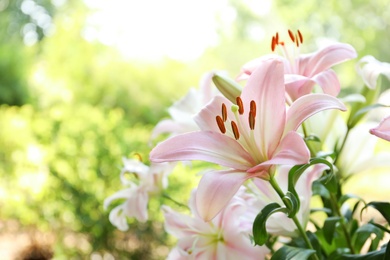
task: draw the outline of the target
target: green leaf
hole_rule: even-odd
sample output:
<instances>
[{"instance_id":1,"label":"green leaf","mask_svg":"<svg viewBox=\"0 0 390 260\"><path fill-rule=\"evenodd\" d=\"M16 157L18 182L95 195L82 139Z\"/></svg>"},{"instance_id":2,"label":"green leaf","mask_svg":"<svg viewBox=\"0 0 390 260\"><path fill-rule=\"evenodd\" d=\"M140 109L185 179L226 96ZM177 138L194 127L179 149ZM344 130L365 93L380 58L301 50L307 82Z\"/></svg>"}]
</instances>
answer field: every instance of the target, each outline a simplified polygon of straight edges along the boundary
<instances>
[{"instance_id":1,"label":"green leaf","mask_svg":"<svg viewBox=\"0 0 390 260\"><path fill-rule=\"evenodd\" d=\"M339 222L341 218L339 217L329 217L324 221L323 230L323 234L325 239L327 243L331 244L334 237L335 237L334 234L337 223Z\"/></svg>"},{"instance_id":2,"label":"green leaf","mask_svg":"<svg viewBox=\"0 0 390 260\"><path fill-rule=\"evenodd\" d=\"M369 252L365 254L347 254L337 255L333 255L328 258L330 260L385 260L390 259L389 257L388 259L388 253L386 249L386 247L382 247L380 250ZM386 246L389 247L389 245Z\"/></svg>"},{"instance_id":3,"label":"green leaf","mask_svg":"<svg viewBox=\"0 0 390 260\"><path fill-rule=\"evenodd\" d=\"M282 207L277 203L271 203L264 207L261 211L256 217L253 224L253 239L255 243L255 245L264 245L266 242L268 238L268 234L266 228L266 222L269 217L273 214L277 212L283 212L287 214L288 213L288 209L284 207Z\"/></svg>"},{"instance_id":4,"label":"green leaf","mask_svg":"<svg viewBox=\"0 0 390 260\"><path fill-rule=\"evenodd\" d=\"M322 184L321 180L315 180L312 185L313 196L316 195L318 195L324 198L329 199L330 199L330 193L328 189Z\"/></svg>"},{"instance_id":5,"label":"green leaf","mask_svg":"<svg viewBox=\"0 0 390 260\"><path fill-rule=\"evenodd\" d=\"M289 191L288 190L286 194L283 198L283 201L287 208L289 210L288 215L289 218L293 218L299 210L300 206L300 202L298 197Z\"/></svg>"},{"instance_id":6,"label":"green leaf","mask_svg":"<svg viewBox=\"0 0 390 260\"><path fill-rule=\"evenodd\" d=\"M390 234L390 230L387 228L377 223L373 222L370 221L369 223L377 227L383 231Z\"/></svg>"},{"instance_id":7,"label":"green leaf","mask_svg":"<svg viewBox=\"0 0 390 260\"><path fill-rule=\"evenodd\" d=\"M309 163L304 165L298 165L291 168L289 172L288 183L288 190L296 199L298 211L300 206L299 196L295 190L295 186L300 177L304 172L306 169L313 165L318 164L325 164L330 167L329 168L331 173L329 174L333 175L333 165L325 159L323 158L312 158ZM296 214L292 215L293 216Z\"/></svg>"},{"instance_id":8,"label":"green leaf","mask_svg":"<svg viewBox=\"0 0 390 260\"><path fill-rule=\"evenodd\" d=\"M328 173L328 174L320 178L320 180L322 183L330 193L337 193L338 189L338 182L335 175L330 173Z\"/></svg>"},{"instance_id":9,"label":"green leaf","mask_svg":"<svg viewBox=\"0 0 390 260\"><path fill-rule=\"evenodd\" d=\"M242 91L242 87L238 83L231 79L216 72L212 78L212 79L214 83L220 92L228 99L234 103L236 103L236 98L240 96Z\"/></svg>"},{"instance_id":10,"label":"green leaf","mask_svg":"<svg viewBox=\"0 0 390 260\"><path fill-rule=\"evenodd\" d=\"M357 112L350 116L347 123L349 128L353 128L360 120L366 113L376 108L383 107L388 107L390 106L376 103L378 104L369 105L359 109Z\"/></svg>"},{"instance_id":11,"label":"green leaf","mask_svg":"<svg viewBox=\"0 0 390 260\"><path fill-rule=\"evenodd\" d=\"M390 225L390 203L388 202L370 202L363 208L361 212L367 207L369 206L374 208L378 210L386 220L388 224L389 223Z\"/></svg>"},{"instance_id":12,"label":"green leaf","mask_svg":"<svg viewBox=\"0 0 390 260\"><path fill-rule=\"evenodd\" d=\"M371 239L371 234L375 234L375 236L372 240L371 243L372 247L376 247L371 249L376 249L380 241L383 237L383 231L379 228L374 225L367 223L357 229L352 238L352 242L355 250L356 252L360 252L361 249L368 239Z\"/></svg>"},{"instance_id":13,"label":"green leaf","mask_svg":"<svg viewBox=\"0 0 390 260\"><path fill-rule=\"evenodd\" d=\"M314 135L311 135L307 136L303 139L306 141L321 142L320 138L318 136Z\"/></svg>"},{"instance_id":14,"label":"green leaf","mask_svg":"<svg viewBox=\"0 0 390 260\"><path fill-rule=\"evenodd\" d=\"M315 254L316 251L312 249L299 248L295 247L287 246L283 246L273 254L271 260L281 260L285 259L294 260L302 260L307 259L311 256Z\"/></svg>"},{"instance_id":15,"label":"green leaf","mask_svg":"<svg viewBox=\"0 0 390 260\"><path fill-rule=\"evenodd\" d=\"M350 199L357 199L357 200L362 202L366 205L365 201L363 199L356 195L352 194L345 194L342 196L341 197L338 202L340 208L346 201L348 201Z\"/></svg>"}]
</instances>

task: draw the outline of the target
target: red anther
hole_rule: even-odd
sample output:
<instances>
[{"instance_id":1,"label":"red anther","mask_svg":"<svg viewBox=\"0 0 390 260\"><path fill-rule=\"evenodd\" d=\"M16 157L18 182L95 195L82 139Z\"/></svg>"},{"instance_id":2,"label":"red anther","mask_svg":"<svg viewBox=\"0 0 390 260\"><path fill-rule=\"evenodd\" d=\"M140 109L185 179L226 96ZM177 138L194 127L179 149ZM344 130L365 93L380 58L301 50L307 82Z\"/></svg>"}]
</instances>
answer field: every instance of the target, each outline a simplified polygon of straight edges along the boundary
<instances>
[{"instance_id":1,"label":"red anther","mask_svg":"<svg viewBox=\"0 0 390 260\"><path fill-rule=\"evenodd\" d=\"M255 118L256 114L256 104L254 100L253 99L250 103L250 111L253 115Z\"/></svg>"},{"instance_id":2,"label":"red anther","mask_svg":"<svg viewBox=\"0 0 390 260\"><path fill-rule=\"evenodd\" d=\"M221 132L221 133L225 134L226 133L226 129L222 118L220 116L216 116L216 121L219 128Z\"/></svg>"},{"instance_id":3,"label":"red anther","mask_svg":"<svg viewBox=\"0 0 390 260\"><path fill-rule=\"evenodd\" d=\"M276 45L277 44L279 44L279 35L277 31L275 38Z\"/></svg>"},{"instance_id":4,"label":"red anther","mask_svg":"<svg viewBox=\"0 0 390 260\"><path fill-rule=\"evenodd\" d=\"M234 121L231 121L231 125L234 136L236 140L238 140L240 136L237 125Z\"/></svg>"},{"instance_id":5,"label":"red anther","mask_svg":"<svg viewBox=\"0 0 390 260\"><path fill-rule=\"evenodd\" d=\"M296 42L296 46L299 47L299 43L298 36L296 34L297 41Z\"/></svg>"},{"instance_id":6,"label":"red anther","mask_svg":"<svg viewBox=\"0 0 390 260\"><path fill-rule=\"evenodd\" d=\"M255 124L255 116L251 110L249 113L248 122L249 120L249 125L251 130L254 130Z\"/></svg>"},{"instance_id":7,"label":"red anther","mask_svg":"<svg viewBox=\"0 0 390 260\"><path fill-rule=\"evenodd\" d=\"M227 118L227 111L226 106L223 102L222 104L222 116L223 122L226 122Z\"/></svg>"},{"instance_id":8,"label":"red anther","mask_svg":"<svg viewBox=\"0 0 390 260\"><path fill-rule=\"evenodd\" d=\"M276 41L274 36L272 38L271 47L272 53L275 49L276 45Z\"/></svg>"},{"instance_id":9,"label":"red anther","mask_svg":"<svg viewBox=\"0 0 390 260\"><path fill-rule=\"evenodd\" d=\"M239 108L239 110L238 110L240 115L242 115L244 112L244 108L243 103L240 97L237 97L236 100L236 102Z\"/></svg>"},{"instance_id":10,"label":"red anther","mask_svg":"<svg viewBox=\"0 0 390 260\"><path fill-rule=\"evenodd\" d=\"M297 31L300 43L302 44L303 42L303 37L300 31L298 29Z\"/></svg>"},{"instance_id":11,"label":"red anther","mask_svg":"<svg viewBox=\"0 0 390 260\"><path fill-rule=\"evenodd\" d=\"M288 35L289 33L290 39L293 41L291 42L295 42L295 38L294 35L291 30L288 30Z\"/></svg>"}]
</instances>

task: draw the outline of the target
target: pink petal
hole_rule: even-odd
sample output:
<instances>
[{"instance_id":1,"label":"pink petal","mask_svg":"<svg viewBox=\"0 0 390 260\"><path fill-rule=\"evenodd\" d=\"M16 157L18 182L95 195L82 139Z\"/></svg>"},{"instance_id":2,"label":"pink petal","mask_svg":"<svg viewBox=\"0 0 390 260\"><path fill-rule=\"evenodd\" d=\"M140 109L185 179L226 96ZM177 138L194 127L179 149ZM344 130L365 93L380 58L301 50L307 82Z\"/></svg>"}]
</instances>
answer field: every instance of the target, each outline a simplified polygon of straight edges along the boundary
<instances>
[{"instance_id":1,"label":"pink petal","mask_svg":"<svg viewBox=\"0 0 390 260\"><path fill-rule=\"evenodd\" d=\"M311 116L321 111L329 109L338 109L344 111L347 109L342 102L338 99L332 96L325 94L309 94L301 97L293 102L287 113L286 125L285 130L285 134L290 131L294 131L298 129L302 122Z\"/></svg>"},{"instance_id":2,"label":"pink petal","mask_svg":"<svg viewBox=\"0 0 390 260\"><path fill-rule=\"evenodd\" d=\"M301 70L302 74L310 77L323 71L328 69L334 65L338 64L347 60L358 57L355 49L351 45L342 43L335 43L320 50L303 58L301 64L306 64L304 71Z\"/></svg>"},{"instance_id":3,"label":"pink petal","mask_svg":"<svg viewBox=\"0 0 390 260\"><path fill-rule=\"evenodd\" d=\"M205 161L215 163L223 166L240 170L245 170L255 164L249 153L243 149L241 145L235 140L225 135L209 131L198 131L175 136L157 145L150 153L150 161L155 162L184 161L195 160Z\"/></svg>"},{"instance_id":4,"label":"pink petal","mask_svg":"<svg viewBox=\"0 0 390 260\"><path fill-rule=\"evenodd\" d=\"M246 63L242 66L241 71L237 77L236 78L237 81L246 80L253 72L256 69L264 62L262 61L272 58L277 58L278 56L274 54L269 54L252 60Z\"/></svg>"},{"instance_id":5,"label":"pink petal","mask_svg":"<svg viewBox=\"0 0 390 260\"><path fill-rule=\"evenodd\" d=\"M209 221L215 217L227 204L236 193L240 187L245 181L254 176L248 174L244 172L239 172L232 170L227 170L223 171L215 171L209 172L203 175L199 183L196 195L196 199L197 209L200 217L204 219L205 221Z\"/></svg>"},{"instance_id":6,"label":"pink petal","mask_svg":"<svg viewBox=\"0 0 390 260\"><path fill-rule=\"evenodd\" d=\"M325 94L328 94L335 97L339 94L340 90L340 84L338 78L336 74L333 70L326 70L314 76L312 79L314 81L320 86Z\"/></svg>"},{"instance_id":7,"label":"pink petal","mask_svg":"<svg viewBox=\"0 0 390 260\"><path fill-rule=\"evenodd\" d=\"M200 222L188 215L182 214L171 209L170 207L163 205L162 210L164 214L165 220L165 230L172 235L178 238L188 237L198 232L208 225L202 221L203 223Z\"/></svg>"},{"instance_id":8,"label":"pink petal","mask_svg":"<svg viewBox=\"0 0 390 260\"><path fill-rule=\"evenodd\" d=\"M284 137L271 159L260 164L248 170L247 172L252 173L266 170L271 165L296 165L308 163L310 157L310 153L302 137L298 133L291 131Z\"/></svg>"},{"instance_id":9,"label":"pink petal","mask_svg":"<svg viewBox=\"0 0 390 260\"><path fill-rule=\"evenodd\" d=\"M369 130L370 133L376 136L385 140L390 141L390 116L384 118L377 127L374 128Z\"/></svg>"},{"instance_id":10,"label":"pink petal","mask_svg":"<svg viewBox=\"0 0 390 260\"><path fill-rule=\"evenodd\" d=\"M312 91L313 87L315 83L312 79L305 76L294 74L285 74L285 83L286 91L290 97L293 101L304 95L310 94Z\"/></svg>"},{"instance_id":11,"label":"pink petal","mask_svg":"<svg viewBox=\"0 0 390 260\"><path fill-rule=\"evenodd\" d=\"M255 129L255 138L261 142L257 144L259 148L263 148L262 154L266 155L274 151L282 135L285 122L285 98L284 75L284 64L280 59L270 58L263 61L253 72L248 79L247 84L244 88L241 97L244 105L249 105L253 99L256 103L256 125L259 125Z\"/></svg>"},{"instance_id":12,"label":"pink petal","mask_svg":"<svg viewBox=\"0 0 390 260\"><path fill-rule=\"evenodd\" d=\"M227 109L228 117L230 118L234 118L234 115L232 113L230 108L232 104L231 101L226 98L222 96L217 96L213 98L211 102L204 107L194 118L194 120L201 130L206 131L213 131L219 133L220 131L216 122L216 118L217 116L221 116L222 104L225 104Z\"/></svg>"}]
</instances>

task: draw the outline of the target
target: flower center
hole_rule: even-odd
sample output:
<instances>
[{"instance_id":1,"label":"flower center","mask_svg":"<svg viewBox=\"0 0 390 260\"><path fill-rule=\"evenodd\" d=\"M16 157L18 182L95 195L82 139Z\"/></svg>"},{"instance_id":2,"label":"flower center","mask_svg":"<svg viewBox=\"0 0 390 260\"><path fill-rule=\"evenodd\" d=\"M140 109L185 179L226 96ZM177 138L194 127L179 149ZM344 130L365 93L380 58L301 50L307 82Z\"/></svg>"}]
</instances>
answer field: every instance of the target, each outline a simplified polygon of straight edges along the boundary
<instances>
[{"instance_id":1,"label":"flower center","mask_svg":"<svg viewBox=\"0 0 390 260\"><path fill-rule=\"evenodd\" d=\"M231 109L234 116L228 117L227 109L225 104L223 102L221 108L222 114L216 116L216 122L219 129L222 134L226 134L238 141L246 151L250 153L254 159L258 162L262 162L266 160L266 154L263 154L261 150L258 148L259 142L256 141L254 132L256 125L256 116L257 110L255 101L251 100L246 108L246 109L250 109L245 114L244 104L241 98L237 96L236 100L236 104L232 104Z\"/></svg>"},{"instance_id":2,"label":"flower center","mask_svg":"<svg viewBox=\"0 0 390 260\"><path fill-rule=\"evenodd\" d=\"M288 30L288 34L290 39L292 43L292 47L288 48L287 47L285 41L281 41L279 37L279 33L277 32L275 36L272 37L271 45L271 49L274 53L277 47L279 47L283 56L288 60L291 66L290 67L291 71L287 73L294 73L294 74L298 73L299 68L298 59L295 58L299 56L299 49L301 44L303 44L303 37L300 31L298 29L295 34L290 30Z\"/></svg>"},{"instance_id":3,"label":"flower center","mask_svg":"<svg viewBox=\"0 0 390 260\"><path fill-rule=\"evenodd\" d=\"M238 140L240 139L240 133L239 129L243 128L241 125L242 117L244 113L244 105L242 100L239 96L236 99L236 105L232 105L231 109L235 116L235 120L230 120L230 126L231 132L235 139ZM224 134L230 129L228 127L227 129L225 124L228 118L226 104L222 103L221 111L221 115L216 115L216 122L221 133ZM250 109L248 115L248 123L250 130L254 130L255 126L256 106L256 102L252 99L249 105Z\"/></svg>"}]
</instances>

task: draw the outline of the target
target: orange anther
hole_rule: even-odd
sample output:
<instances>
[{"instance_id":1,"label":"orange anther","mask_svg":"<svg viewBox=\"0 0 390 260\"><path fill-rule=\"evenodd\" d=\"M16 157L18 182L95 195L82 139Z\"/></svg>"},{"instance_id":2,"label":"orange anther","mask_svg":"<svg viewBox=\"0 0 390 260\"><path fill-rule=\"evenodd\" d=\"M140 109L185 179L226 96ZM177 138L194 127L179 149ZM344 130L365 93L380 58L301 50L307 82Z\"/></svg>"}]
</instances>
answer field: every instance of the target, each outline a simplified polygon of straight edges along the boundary
<instances>
[{"instance_id":1,"label":"orange anther","mask_svg":"<svg viewBox=\"0 0 390 260\"><path fill-rule=\"evenodd\" d=\"M222 116L223 122L226 122L227 118L227 111L226 106L223 102L222 104Z\"/></svg>"},{"instance_id":2,"label":"orange anther","mask_svg":"<svg viewBox=\"0 0 390 260\"><path fill-rule=\"evenodd\" d=\"M252 116L256 116L256 104L254 100L253 99L250 103L250 112L254 115Z\"/></svg>"},{"instance_id":3,"label":"orange anther","mask_svg":"<svg viewBox=\"0 0 390 260\"><path fill-rule=\"evenodd\" d=\"M240 136L237 125L234 121L231 121L231 125L234 136L236 140L238 140Z\"/></svg>"},{"instance_id":4,"label":"orange anther","mask_svg":"<svg viewBox=\"0 0 390 260\"><path fill-rule=\"evenodd\" d=\"M274 51L276 46L276 41L274 35L272 38L271 46L271 50Z\"/></svg>"},{"instance_id":5,"label":"orange anther","mask_svg":"<svg viewBox=\"0 0 390 260\"><path fill-rule=\"evenodd\" d=\"M236 102L239 108L239 114L241 114L241 116L244 112L244 108L242 100L240 97L237 97L236 100Z\"/></svg>"},{"instance_id":6,"label":"orange anther","mask_svg":"<svg viewBox=\"0 0 390 260\"><path fill-rule=\"evenodd\" d=\"M249 113L248 122L249 120L249 125L251 130L254 130L255 124L255 116L251 110Z\"/></svg>"},{"instance_id":7,"label":"orange anther","mask_svg":"<svg viewBox=\"0 0 390 260\"><path fill-rule=\"evenodd\" d=\"M303 42L303 37L300 31L298 29L297 31L300 43L302 44Z\"/></svg>"},{"instance_id":8,"label":"orange anther","mask_svg":"<svg viewBox=\"0 0 390 260\"><path fill-rule=\"evenodd\" d=\"M288 30L288 35L289 33L290 38L294 43L295 41L295 39L294 34L290 31L292 30Z\"/></svg>"},{"instance_id":9,"label":"orange anther","mask_svg":"<svg viewBox=\"0 0 390 260\"><path fill-rule=\"evenodd\" d=\"M221 132L221 133L225 134L226 133L226 129L222 118L220 116L216 116L216 121L219 128Z\"/></svg>"}]
</instances>

